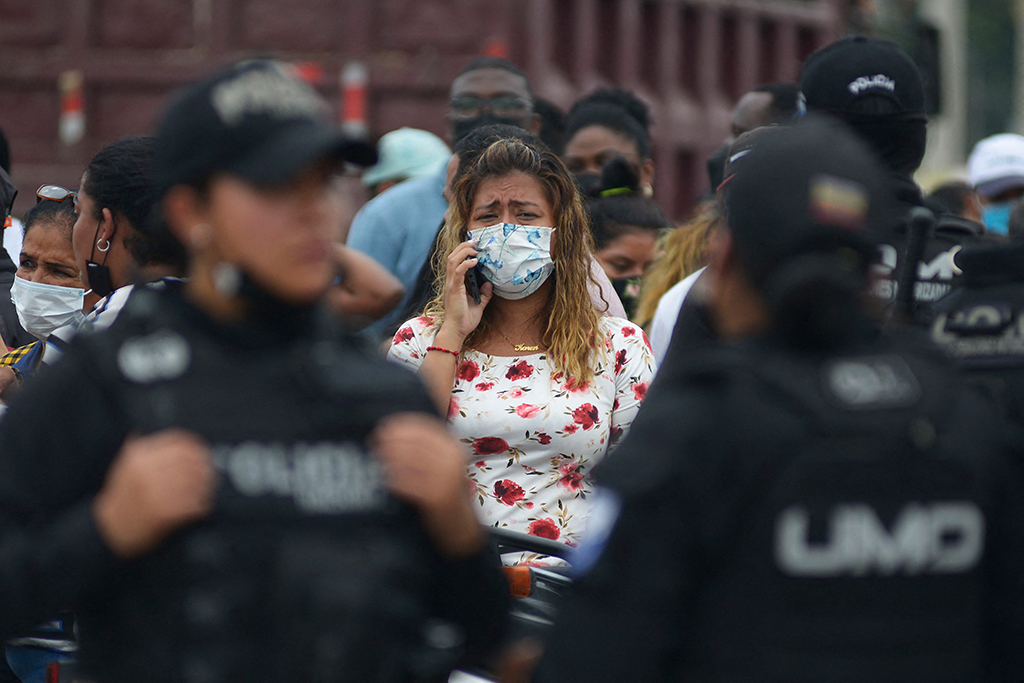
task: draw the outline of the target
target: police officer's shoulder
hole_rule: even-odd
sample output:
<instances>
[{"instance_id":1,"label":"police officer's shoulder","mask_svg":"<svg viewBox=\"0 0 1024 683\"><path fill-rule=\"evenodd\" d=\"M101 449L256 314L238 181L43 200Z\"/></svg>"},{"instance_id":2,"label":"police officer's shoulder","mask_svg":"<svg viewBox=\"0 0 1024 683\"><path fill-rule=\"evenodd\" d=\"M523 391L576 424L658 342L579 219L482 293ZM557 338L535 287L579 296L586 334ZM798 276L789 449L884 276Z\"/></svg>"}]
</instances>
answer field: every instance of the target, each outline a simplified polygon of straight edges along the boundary
<instances>
[{"instance_id":1,"label":"police officer's shoulder","mask_svg":"<svg viewBox=\"0 0 1024 683\"><path fill-rule=\"evenodd\" d=\"M721 344L699 350L686 359L666 366L667 374L659 374L623 442L594 470L597 481L626 495L642 496L697 484L718 462L724 440L741 439L747 434L748 420L737 420L736 414L751 407L742 398L750 393L747 388L751 375L747 370L750 361L746 355L733 347Z\"/></svg>"}]
</instances>

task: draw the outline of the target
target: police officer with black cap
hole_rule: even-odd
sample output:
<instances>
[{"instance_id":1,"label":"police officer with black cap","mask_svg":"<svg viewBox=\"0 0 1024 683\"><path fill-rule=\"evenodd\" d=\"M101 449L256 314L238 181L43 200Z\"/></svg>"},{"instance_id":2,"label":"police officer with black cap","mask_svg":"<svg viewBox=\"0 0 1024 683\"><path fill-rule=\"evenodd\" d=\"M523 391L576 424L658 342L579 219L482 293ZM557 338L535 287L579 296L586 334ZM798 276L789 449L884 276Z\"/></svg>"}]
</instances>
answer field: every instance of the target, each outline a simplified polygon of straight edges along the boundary
<instances>
[{"instance_id":1,"label":"police officer with black cap","mask_svg":"<svg viewBox=\"0 0 1024 683\"><path fill-rule=\"evenodd\" d=\"M927 134L924 89L920 72L908 54L892 41L863 36L851 36L834 42L811 54L802 65L800 83L803 104L807 112L827 113L840 119L867 143L883 164L882 174L895 190L896 198L880 236L878 276L872 292L885 302L896 301L903 261L912 238L911 211L924 205L920 189L912 179L925 154ZM923 245L912 257L917 261L913 298L908 297L913 318L948 292L959 274L953 266L951 258L963 245L979 241L985 229L980 223L941 215L935 224L922 224Z\"/></svg>"},{"instance_id":2,"label":"police officer with black cap","mask_svg":"<svg viewBox=\"0 0 1024 683\"><path fill-rule=\"evenodd\" d=\"M645 402L630 434L595 476L605 485L598 511L578 554L584 571L562 611L534 679L548 681L969 681L1017 679L1021 671L1021 516L1018 474L1005 460L1001 426L984 398L964 388L941 354L900 330L885 332L871 320L863 303L874 249L873 236L892 199L877 164L860 141L836 123L813 120L763 135L737 171L724 198L728 225L711 259L710 311L717 332L728 341L673 369L656 403Z\"/></svg>"},{"instance_id":3,"label":"police officer with black cap","mask_svg":"<svg viewBox=\"0 0 1024 683\"><path fill-rule=\"evenodd\" d=\"M461 451L444 429L417 379L344 336L321 302L335 275L329 242L341 209L330 192L331 176L340 161L372 162L365 148L343 138L318 95L274 62L250 61L224 70L180 92L159 125L159 163L164 185L162 226L188 251L188 280L182 287L138 288L110 329L79 334L62 360L14 402L0 427L0 632L6 634L70 604L78 617L82 667L87 678L105 682L445 681L452 666L484 655L500 636L508 603L507 586L469 500Z\"/></svg>"}]
</instances>

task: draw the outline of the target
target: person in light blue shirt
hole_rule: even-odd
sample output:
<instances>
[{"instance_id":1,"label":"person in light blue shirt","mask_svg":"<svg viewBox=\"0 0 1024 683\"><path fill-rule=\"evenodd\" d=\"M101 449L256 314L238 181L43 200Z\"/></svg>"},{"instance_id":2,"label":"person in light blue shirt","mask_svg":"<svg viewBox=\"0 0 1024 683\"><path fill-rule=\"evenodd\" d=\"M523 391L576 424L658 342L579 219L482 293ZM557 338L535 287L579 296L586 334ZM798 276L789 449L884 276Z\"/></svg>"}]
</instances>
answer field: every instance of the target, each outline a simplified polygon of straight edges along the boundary
<instances>
[{"instance_id":1,"label":"person in light blue shirt","mask_svg":"<svg viewBox=\"0 0 1024 683\"><path fill-rule=\"evenodd\" d=\"M398 278L406 288L406 294L400 305L368 328L366 332L376 338L387 337L401 321L420 270L428 255L447 208L443 193L446 169L442 166L433 174L408 180L380 194L365 205L355 216L347 240L348 246L369 255ZM452 84L447 116L448 136L453 144L480 126L497 123L513 124L536 135L541 122L534 110L534 96L527 76L513 63L498 57L482 57L473 61L458 74Z\"/></svg>"},{"instance_id":2,"label":"person in light blue shirt","mask_svg":"<svg viewBox=\"0 0 1024 683\"><path fill-rule=\"evenodd\" d=\"M355 217L346 245L370 256L400 280L407 291L400 306L366 329L375 337L386 335L399 320L392 320L404 307L411 291L415 286L418 273L429 252L448 205L443 195L446 165L442 165L437 172L402 182L379 195L366 204Z\"/></svg>"}]
</instances>

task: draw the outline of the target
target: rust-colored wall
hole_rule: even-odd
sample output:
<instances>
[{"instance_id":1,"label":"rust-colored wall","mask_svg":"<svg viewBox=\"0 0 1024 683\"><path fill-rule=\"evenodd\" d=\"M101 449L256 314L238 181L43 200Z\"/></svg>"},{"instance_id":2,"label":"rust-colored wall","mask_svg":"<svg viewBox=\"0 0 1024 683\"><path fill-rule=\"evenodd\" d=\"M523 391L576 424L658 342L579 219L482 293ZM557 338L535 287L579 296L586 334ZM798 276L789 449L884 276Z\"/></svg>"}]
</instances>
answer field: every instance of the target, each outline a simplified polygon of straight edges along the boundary
<instances>
[{"instance_id":1,"label":"rust-colored wall","mask_svg":"<svg viewBox=\"0 0 1024 683\"><path fill-rule=\"evenodd\" d=\"M322 74L318 85L325 96L337 103L340 75L347 61L360 60L369 67L369 126L375 136L406 124L443 134L447 88L458 69L487 49L503 49L531 75L537 93L564 107L597 85L614 83L636 90L654 108L657 200L679 217L705 187L704 158L727 134L729 111L739 95L761 82L794 78L804 55L839 34L840 0L9 0L0 0L0 123L11 142L14 179L22 190L15 213L21 213L33 202L32 189L47 181L75 186L86 161L106 143L124 134L148 132L172 88L218 65L253 54L272 54L290 61L318 63ZM68 147L58 140L59 76L71 68L84 74L86 133L82 141Z\"/></svg>"}]
</instances>

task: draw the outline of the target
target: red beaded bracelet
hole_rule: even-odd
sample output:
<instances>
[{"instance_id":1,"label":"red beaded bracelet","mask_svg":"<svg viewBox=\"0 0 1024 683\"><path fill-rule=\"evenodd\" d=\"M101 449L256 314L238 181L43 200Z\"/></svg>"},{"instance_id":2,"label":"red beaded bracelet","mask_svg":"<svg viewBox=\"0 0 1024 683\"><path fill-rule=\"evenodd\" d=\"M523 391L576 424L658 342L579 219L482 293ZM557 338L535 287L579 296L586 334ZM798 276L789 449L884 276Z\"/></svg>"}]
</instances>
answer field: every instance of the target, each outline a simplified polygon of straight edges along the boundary
<instances>
[{"instance_id":1,"label":"red beaded bracelet","mask_svg":"<svg viewBox=\"0 0 1024 683\"><path fill-rule=\"evenodd\" d=\"M437 346L427 346L427 352L434 351L438 351L448 353L454 355L457 360L459 356L459 352L448 349L443 347Z\"/></svg>"}]
</instances>

